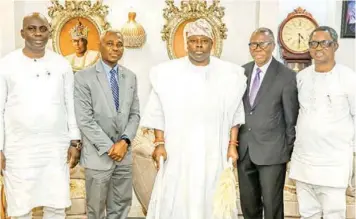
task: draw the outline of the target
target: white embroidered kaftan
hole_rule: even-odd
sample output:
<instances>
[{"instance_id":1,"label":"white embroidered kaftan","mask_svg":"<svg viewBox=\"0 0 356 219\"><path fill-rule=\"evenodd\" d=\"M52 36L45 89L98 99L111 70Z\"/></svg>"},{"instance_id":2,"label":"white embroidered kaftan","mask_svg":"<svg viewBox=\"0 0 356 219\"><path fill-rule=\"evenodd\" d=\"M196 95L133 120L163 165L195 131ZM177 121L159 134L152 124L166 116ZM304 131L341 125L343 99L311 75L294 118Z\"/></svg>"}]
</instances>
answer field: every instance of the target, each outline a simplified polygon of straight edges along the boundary
<instances>
[{"instance_id":1,"label":"white embroidered kaftan","mask_svg":"<svg viewBox=\"0 0 356 219\"><path fill-rule=\"evenodd\" d=\"M356 126L356 73L347 67L337 63L330 72L324 73L316 73L313 65L298 73L297 77L298 97L300 104L300 109L296 129L296 140L290 166L290 178L306 183L322 186L341 188L346 188L349 182L351 176L353 151L355 146Z\"/></svg>"},{"instance_id":2,"label":"white embroidered kaftan","mask_svg":"<svg viewBox=\"0 0 356 219\"><path fill-rule=\"evenodd\" d=\"M243 68L216 58L212 57L209 65L205 67L194 66L187 57L164 63L153 68L150 74L152 90L142 122L141 126L163 130L165 135L166 148L168 157L164 165L162 188L162 197L157 197L157 186L154 187L149 207L147 219L155 219L154 211L156 200L160 199L161 206L160 219L213 219L213 200L218 181L223 169L227 164L227 152L230 136L230 129L237 124L244 124L245 119L242 98L246 88L246 79Z\"/></svg>"},{"instance_id":3,"label":"white embroidered kaftan","mask_svg":"<svg viewBox=\"0 0 356 219\"><path fill-rule=\"evenodd\" d=\"M61 56L51 51L46 51L44 57L36 60L26 57L20 48L4 57L0 62L0 150L3 150L6 158L6 168L4 172L4 180L6 196L8 205L7 212L9 216L18 216L26 214L39 205L57 208L64 208L70 206L69 175L69 167L67 163L67 150L72 139L80 139L80 133L75 120L73 97L73 74L69 63Z\"/></svg>"}]
</instances>

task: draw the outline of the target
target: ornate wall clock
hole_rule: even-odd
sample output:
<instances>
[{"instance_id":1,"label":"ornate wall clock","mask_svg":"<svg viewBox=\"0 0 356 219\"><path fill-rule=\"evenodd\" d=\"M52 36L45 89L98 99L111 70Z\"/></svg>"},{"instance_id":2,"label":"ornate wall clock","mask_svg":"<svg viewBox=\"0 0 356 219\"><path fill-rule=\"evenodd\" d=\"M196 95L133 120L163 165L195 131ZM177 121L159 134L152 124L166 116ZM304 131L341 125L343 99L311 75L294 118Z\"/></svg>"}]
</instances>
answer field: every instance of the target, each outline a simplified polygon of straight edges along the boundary
<instances>
[{"instance_id":1,"label":"ornate wall clock","mask_svg":"<svg viewBox=\"0 0 356 219\"><path fill-rule=\"evenodd\" d=\"M298 7L284 19L279 28L278 40L280 45L281 50L281 54L285 64L297 72L303 69L311 64L311 58L309 53L308 48L309 37L311 33L318 25L316 21L310 13L306 12L306 10Z\"/></svg>"}]
</instances>

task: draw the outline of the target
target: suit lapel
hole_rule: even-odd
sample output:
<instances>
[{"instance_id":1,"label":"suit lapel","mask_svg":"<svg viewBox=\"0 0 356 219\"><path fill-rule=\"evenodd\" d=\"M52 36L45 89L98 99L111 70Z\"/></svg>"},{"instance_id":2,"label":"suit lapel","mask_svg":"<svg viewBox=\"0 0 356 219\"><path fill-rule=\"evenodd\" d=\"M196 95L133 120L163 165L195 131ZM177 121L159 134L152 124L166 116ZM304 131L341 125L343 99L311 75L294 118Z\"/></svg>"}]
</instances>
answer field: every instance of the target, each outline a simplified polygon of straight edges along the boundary
<instances>
[{"instance_id":1,"label":"suit lapel","mask_svg":"<svg viewBox=\"0 0 356 219\"><path fill-rule=\"evenodd\" d=\"M250 106L250 101L249 94L252 75L252 71L253 71L254 64L249 65L246 69L247 85L247 86L245 94L245 105L246 105L250 108L252 108L251 104Z\"/></svg>"},{"instance_id":2,"label":"suit lapel","mask_svg":"<svg viewBox=\"0 0 356 219\"><path fill-rule=\"evenodd\" d=\"M126 88L125 75L124 68L122 66L118 65L118 76L119 92L119 109L123 107L124 101L125 90L127 90Z\"/></svg>"},{"instance_id":3,"label":"suit lapel","mask_svg":"<svg viewBox=\"0 0 356 219\"><path fill-rule=\"evenodd\" d=\"M258 92L253 105L252 108L255 108L263 96L264 95L266 94L271 86L274 82L274 79L278 73L277 71L278 65L278 63L273 57L272 60L266 72L261 85Z\"/></svg>"},{"instance_id":4,"label":"suit lapel","mask_svg":"<svg viewBox=\"0 0 356 219\"><path fill-rule=\"evenodd\" d=\"M112 113L116 114L116 111L114 103L112 91L110 86L108 80L107 76L101 62L99 62L96 64L97 78L105 94L106 100L107 98L108 105Z\"/></svg>"}]
</instances>

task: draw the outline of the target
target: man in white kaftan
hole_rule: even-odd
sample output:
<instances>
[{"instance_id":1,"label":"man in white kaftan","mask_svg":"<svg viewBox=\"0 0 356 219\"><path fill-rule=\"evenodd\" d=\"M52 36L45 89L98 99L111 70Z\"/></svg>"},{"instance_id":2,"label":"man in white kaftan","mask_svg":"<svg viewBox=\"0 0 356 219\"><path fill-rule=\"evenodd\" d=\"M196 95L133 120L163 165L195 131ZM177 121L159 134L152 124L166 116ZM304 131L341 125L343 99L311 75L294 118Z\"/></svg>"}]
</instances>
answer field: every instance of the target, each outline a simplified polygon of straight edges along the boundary
<instances>
[{"instance_id":1,"label":"man in white kaftan","mask_svg":"<svg viewBox=\"0 0 356 219\"><path fill-rule=\"evenodd\" d=\"M0 60L0 153L6 160L6 165L1 167L4 178L5 191L7 202L7 215L16 218L31 218L31 210L36 207L44 206L44 218L56 218L61 219L65 218L65 208L70 206L69 169L72 164L71 150L76 148L69 147L71 140L79 142L80 133L77 127L74 110L73 91L73 74L70 64L61 56L51 51L45 49L49 34L49 26L47 20L37 12L24 18L24 24L22 35L26 42L24 49L15 50ZM67 158L71 160L69 165Z\"/></svg>"},{"instance_id":2,"label":"man in white kaftan","mask_svg":"<svg viewBox=\"0 0 356 219\"><path fill-rule=\"evenodd\" d=\"M297 76L297 82L299 95L300 111L296 129L297 133L294 150L292 156L290 171L290 178L295 179L300 213L302 218L319 219L340 219L346 217L346 207L345 192L350 180L352 168L352 157L355 144L356 116L356 73L349 68L340 64L335 63L334 54L338 47L337 34L332 28L321 26L312 32L309 44L311 57L315 60L315 64L299 72Z\"/></svg>"},{"instance_id":3,"label":"man in white kaftan","mask_svg":"<svg viewBox=\"0 0 356 219\"><path fill-rule=\"evenodd\" d=\"M237 139L231 139L231 135L237 138L237 134L229 135L232 128L244 123L244 114L242 98L246 88L246 79L242 67L226 62L214 57L206 56L209 62L205 65L199 65L198 59L212 48L205 50L205 45L209 45L205 37L212 39L212 32L206 21L199 19L188 28L188 52L189 56L163 63L153 68L150 73L152 90L142 122L142 126L164 131L164 142L156 142L156 148L164 145L167 156L163 169L162 191L161 196L157 197L158 186L155 184L148 210L147 219L154 219L157 199L161 203L159 215L161 219L213 219L213 199L219 177L227 163L227 157L231 156L236 162L237 156L236 146L232 143ZM231 146L234 152L229 151ZM236 158L232 155L236 152Z\"/></svg>"}]
</instances>

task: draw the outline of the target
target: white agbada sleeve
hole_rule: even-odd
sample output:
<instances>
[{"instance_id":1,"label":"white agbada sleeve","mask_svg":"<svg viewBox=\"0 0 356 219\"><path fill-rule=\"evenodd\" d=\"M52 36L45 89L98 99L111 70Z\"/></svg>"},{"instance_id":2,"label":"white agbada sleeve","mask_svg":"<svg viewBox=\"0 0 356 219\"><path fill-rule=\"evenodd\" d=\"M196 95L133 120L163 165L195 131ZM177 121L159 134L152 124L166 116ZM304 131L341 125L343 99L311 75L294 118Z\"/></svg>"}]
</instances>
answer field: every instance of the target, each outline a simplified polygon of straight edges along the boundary
<instances>
[{"instance_id":1,"label":"white agbada sleeve","mask_svg":"<svg viewBox=\"0 0 356 219\"><path fill-rule=\"evenodd\" d=\"M144 115L142 119L141 127L142 126L148 128L161 130L164 131L165 127L165 121L164 114L162 106L161 101L158 95L158 73L155 68L152 68L151 72L150 73L150 80L152 88L146 107Z\"/></svg>"},{"instance_id":2,"label":"white agbada sleeve","mask_svg":"<svg viewBox=\"0 0 356 219\"><path fill-rule=\"evenodd\" d=\"M65 104L67 115L67 119L69 134L71 140L80 140L81 138L80 132L76 121L74 105L74 77L72 69L70 65L68 63L68 66L64 76L64 92Z\"/></svg>"},{"instance_id":3,"label":"white agbada sleeve","mask_svg":"<svg viewBox=\"0 0 356 219\"><path fill-rule=\"evenodd\" d=\"M241 79L240 79L237 87L238 91L237 100L238 98L239 103L233 118L233 126L245 124L245 116L243 100L243 96L246 90L247 86L246 81L246 77L241 77Z\"/></svg>"},{"instance_id":4,"label":"white agbada sleeve","mask_svg":"<svg viewBox=\"0 0 356 219\"><path fill-rule=\"evenodd\" d=\"M4 70L2 66L3 66L1 62L0 65L0 151L4 149L5 131L4 123L4 119L5 105L7 97L7 86L6 79L4 73L6 72L1 72Z\"/></svg>"}]
</instances>

